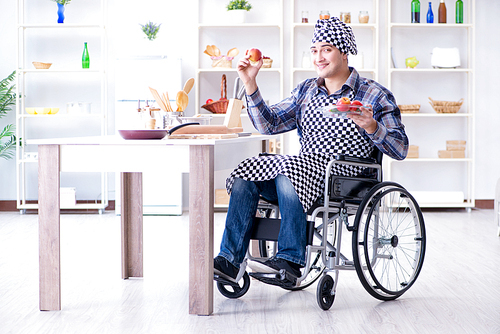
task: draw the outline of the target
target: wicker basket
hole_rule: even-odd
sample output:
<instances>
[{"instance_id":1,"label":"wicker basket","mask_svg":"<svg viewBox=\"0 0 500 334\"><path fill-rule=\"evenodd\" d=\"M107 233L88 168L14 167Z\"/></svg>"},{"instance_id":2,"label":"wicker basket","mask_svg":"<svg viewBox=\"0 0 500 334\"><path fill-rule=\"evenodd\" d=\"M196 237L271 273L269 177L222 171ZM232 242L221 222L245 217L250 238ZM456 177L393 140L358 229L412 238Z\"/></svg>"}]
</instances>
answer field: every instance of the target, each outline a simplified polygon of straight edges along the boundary
<instances>
[{"instance_id":1,"label":"wicker basket","mask_svg":"<svg viewBox=\"0 0 500 334\"><path fill-rule=\"evenodd\" d=\"M461 99L457 102L449 101L436 101L429 97L429 102L433 108L437 113L456 113L460 110L461 106L463 103L463 99Z\"/></svg>"},{"instance_id":2,"label":"wicker basket","mask_svg":"<svg viewBox=\"0 0 500 334\"><path fill-rule=\"evenodd\" d=\"M51 67L52 63L35 62L32 62L32 63L36 69L49 69Z\"/></svg>"},{"instance_id":3,"label":"wicker basket","mask_svg":"<svg viewBox=\"0 0 500 334\"><path fill-rule=\"evenodd\" d=\"M225 114L227 111L228 104L227 95L227 90L226 75L224 74L222 75L221 86L221 99L204 105L201 107L213 113L220 114Z\"/></svg>"},{"instance_id":4,"label":"wicker basket","mask_svg":"<svg viewBox=\"0 0 500 334\"><path fill-rule=\"evenodd\" d=\"M212 61L212 67L233 68L232 67L232 61L233 57L229 57L222 55L224 56L215 57L211 57Z\"/></svg>"},{"instance_id":5,"label":"wicker basket","mask_svg":"<svg viewBox=\"0 0 500 334\"><path fill-rule=\"evenodd\" d=\"M265 58L264 57L263 62L262 68L271 68L272 66L273 60L269 58Z\"/></svg>"},{"instance_id":6,"label":"wicker basket","mask_svg":"<svg viewBox=\"0 0 500 334\"><path fill-rule=\"evenodd\" d=\"M420 105L421 104L412 104L408 105L398 105L399 109L400 109L401 113L419 113Z\"/></svg>"}]
</instances>

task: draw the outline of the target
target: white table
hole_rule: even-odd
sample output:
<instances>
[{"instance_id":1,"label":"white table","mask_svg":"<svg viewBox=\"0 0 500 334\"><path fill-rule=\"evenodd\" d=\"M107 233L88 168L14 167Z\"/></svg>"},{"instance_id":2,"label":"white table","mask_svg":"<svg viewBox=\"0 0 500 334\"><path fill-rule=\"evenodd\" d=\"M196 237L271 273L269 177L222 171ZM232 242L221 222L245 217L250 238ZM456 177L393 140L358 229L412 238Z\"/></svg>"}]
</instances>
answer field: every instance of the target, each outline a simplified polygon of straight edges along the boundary
<instances>
[{"instance_id":1,"label":"white table","mask_svg":"<svg viewBox=\"0 0 500 334\"><path fill-rule=\"evenodd\" d=\"M175 166L180 172L189 172L189 257L190 261L189 278L189 314L210 315L213 311L213 240L214 170L221 170L235 167L239 161L248 156L243 148L251 142L255 145L260 146L254 141L265 141L273 136L254 136L226 139L174 139L152 140L124 140L118 136L32 140L27 144L37 144L39 160L38 174L39 192L39 273L40 285L39 306L40 310L61 310L60 222L60 172L67 171L76 172L121 172L122 278L143 277L142 198L142 172L151 171L161 171L166 165ZM224 157L215 162L214 155L215 148L219 152L229 152Z\"/></svg>"}]
</instances>

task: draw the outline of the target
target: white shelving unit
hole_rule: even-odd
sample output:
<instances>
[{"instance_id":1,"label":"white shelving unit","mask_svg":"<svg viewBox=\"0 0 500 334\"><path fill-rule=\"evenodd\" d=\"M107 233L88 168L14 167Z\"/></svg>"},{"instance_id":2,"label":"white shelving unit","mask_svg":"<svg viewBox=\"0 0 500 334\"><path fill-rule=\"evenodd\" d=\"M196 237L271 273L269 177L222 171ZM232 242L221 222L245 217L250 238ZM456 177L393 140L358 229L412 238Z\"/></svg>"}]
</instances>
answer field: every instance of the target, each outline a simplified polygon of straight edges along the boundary
<instances>
[{"instance_id":1,"label":"white shelving unit","mask_svg":"<svg viewBox=\"0 0 500 334\"><path fill-rule=\"evenodd\" d=\"M272 68L262 68L258 77L259 88L265 93L264 98L272 104L281 101L283 97L284 37L283 28L284 0L274 0L266 1L260 0L252 1L253 8L248 13L246 23L231 23L225 8L227 1L214 1L200 0L198 11L198 62L195 81L195 114L206 113L211 113L201 108L207 99L217 100L220 96L220 86L222 74L226 74L227 80L227 95L229 99L233 97L234 82L237 77L236 65L239 58L243 56L247 49L255 47L260 49L264 55L273 59ZM211 67L212 62L209 56L203 53L207 45L215 45L220 49L222 54L226 54L228 50L234 47L238 48L240 53L233 59L232 68ZM242 113L242 120L245 131L253 129L246 113ZM211 123L221 123L225 115L213 114L214 119Z\"/></svg>"},{"instance_id":2,"label":"white shelving unit","mask_svg":"<svg viewBox=\"0 0 500 334\"><path fill-rule=\"evenodd\" d=\"M475 206L474 189L474 103L475 99L474 82L475 43L474 38L474 2L470 0L464 1L464 24L455 24L454 1L447 1L448 15L446 24L410 23L410 7L396 1L389 0L387 4L387 72L388 88L393 91L399 104L421 104L420 112L415 114L401 114L411 145L419 146L419 158L408 158L403 161L385 159L385 179L402 183L409 189L419 202L420 207L453 207L470 209ZM433 47L449 48L454 47L460 48L461 66L457 68L432 68L430 60ZM446 150L446 140L466 140L466 159L446 159L438 158L438 150ZM428 96L435 100L457 101L463 98L464 102L458 113L452 114L437 114L428 103ZM420 62L416 69L404 69L404 59L415 55ZM421 19L425 20L426 7L422 7Z\"/></svg>"},{"instance_id":3,"label":"white shelving unit","mask_svg":"<svg viewBox=\"0 0 500 334\"><path fill-rule=\"evenodd\" d=\"M360 75L371 78L378 81L379 75L379 56L380 52L379 31L379 0L367 0L345 1L337 3L318 3L305 0L294 0L292 4L291 27L291 34L290 38L292 59L291 60L290 70L292 78L290 85L291 90L297 86L297 84L306 79L316 75L314 67L304 68L302 64L302 57L304 52L308 53L311 40L316 22L319 16L321 10L328 10L332 16L339 17L340 12L351 12L351 26L355 35L358 49L358 57L349 56L349 58ZM368 11L369 17L369 23L359 23L358 14L360 10ZM308 23L302 23L302 11L308 11ZM355 66L358 62L361 66Z\"/></svg>"},{"instance_id":4,"label":"white shelving unit","mask_svg":"<svg viewBox=\"0 0 500 334\"><path fill-rule=\"evenodd\" d=\"M85 5L94 6L89 13L79 12L82 21L89 19L90 23L70 23L54 24L57 17L55 3L49 3L53 16L41 17L34 8L41 8L32 0L17 0L17 29L18 33L16 87L16 135L19 140L16 147L17 183L17 208L23 212L29 209L37 209L37 146L25 144L28 139L37 139L47 137L58 137L96 135L106 136L108 119L107 100L107 79L106 62L107 56L106 19L106 0L97 0ZM108 206L107 179L106 173L98 173L92 178L99 179L99 189L95 189L96 197L94 203L76 204L61 204L61 209L96 209L102 212ZM92 112L88 114L66 114L66 103L88 101L92 103ZM25 107L45 107L60 108L56 115L31 115L25 112ZM89 44L91 64L89 69L81 69L82 44L88 40ZM31 61L53 62L51 69L35 69ZM61 183L63 187L74 187L71 180L76 178L62 176ZM60 52L62 42L66 52ZM85 184L86 180L80 180L80 184ZM69 90L77 91L76 95Z\"/></svg>"}]
</instances>

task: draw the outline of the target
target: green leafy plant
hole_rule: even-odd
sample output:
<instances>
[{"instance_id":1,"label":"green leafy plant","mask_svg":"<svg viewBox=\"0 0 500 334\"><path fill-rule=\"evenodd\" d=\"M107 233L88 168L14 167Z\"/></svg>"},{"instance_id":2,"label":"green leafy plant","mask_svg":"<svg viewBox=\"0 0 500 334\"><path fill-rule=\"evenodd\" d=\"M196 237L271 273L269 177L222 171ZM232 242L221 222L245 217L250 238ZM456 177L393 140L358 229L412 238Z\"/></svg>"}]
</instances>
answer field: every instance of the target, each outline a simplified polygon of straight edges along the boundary
<instances>
[{"instance_id":1,"label":"green leafy plant","mask_svg":"<svg viewBox=\"0 0 500 334\"><path fill-rule=\"evenodd\" d=\"M252 8L251 4L248 1L244 0L231 0L227 6L227 9L228 11L233 10L243 10L241 9L248 11Z\"/></svg>"},{"instance_id":2,"label":"green leafy plant","mask_svg":"<svg viewBox=\"0 0 500 334\"><path fill-rule=\"evenodd\" d=\"M158 25L149 21L148 23L144 25L140 24L142 28L142 30L146 35L148 39L148 40L152 41L157 38L157 34L159 31L161 24L158 24Z\"/></svg>"},{"instance_id":3,"label":"green leafy plant","mask_svg":"<svg viewBox=\"0 0 500 334\"><path fill-rule=\"evenodd\" d=\"M51 0L53 1L64 6L65 5L70 3L72 1L70 0Z\"/></svg>"},{"instance_id":4,"label":"green leafy plant","mask_svg":"<svg viewBox=\"0 0 500 334\"><path fill-rule=\"evenodd\" d=\"M13 92L15 87L12 83L15 78L15 71L4 79L0 81L0 118L4 117L7 113L15 104L15 93ZM14 157L14 152L16 141L15 132L15 128L13 124L9 124L4 127L2 131L0 131L0 157L6 159L10 159Z\"/></svg>"}]
</instances>

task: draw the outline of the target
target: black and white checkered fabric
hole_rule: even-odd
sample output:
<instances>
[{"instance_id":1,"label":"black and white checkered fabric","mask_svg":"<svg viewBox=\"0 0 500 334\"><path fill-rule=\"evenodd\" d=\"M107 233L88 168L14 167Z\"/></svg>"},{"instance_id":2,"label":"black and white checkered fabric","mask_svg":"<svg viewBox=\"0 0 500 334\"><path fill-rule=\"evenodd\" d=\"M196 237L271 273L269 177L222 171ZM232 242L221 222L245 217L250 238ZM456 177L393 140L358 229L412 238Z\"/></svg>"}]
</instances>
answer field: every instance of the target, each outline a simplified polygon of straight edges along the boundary
<instances>
[{"instance_id":1,"label":"black and white checkered fabric","mask_svg":"<svg viewBox=\"0 0 500 334\"><path fill-rule=\"evenodd\" d=\"M340 154L361 157L369 157L373 149L372 145L361 136L352 120L345 118L337 118L325 117L318 108L334 104L337 100L324 94L319 94L312 99L303 117L303 137L301 141L301 149L299 155L266 155L253 157L243 160L230 175L226 181L226 188L230 194L235 177L253 181L262 181L274 179L280 174L288 177L295 189L306 212L324 191L324 182L326 166L333 156ZM333 175L353 176L357 175L362 171L362 167L348 166L334 166Z\"/></svg>"},{"instance_id":2,"label":"black and white checkered fabric","mask_svg":"<svg viewBox=\"0 0 500 334\"><path fill-rule=\"evenodd\" d=\"M318 20L316 24L312 40L313 44L317 42L325 42L333 45L339 49L343 53L357 55L357 48L354 35L351 27L346 24L336 17L331 17L330 19Z\"/></svg>"}]
</instances>

